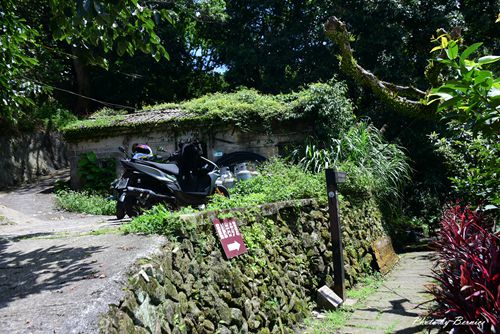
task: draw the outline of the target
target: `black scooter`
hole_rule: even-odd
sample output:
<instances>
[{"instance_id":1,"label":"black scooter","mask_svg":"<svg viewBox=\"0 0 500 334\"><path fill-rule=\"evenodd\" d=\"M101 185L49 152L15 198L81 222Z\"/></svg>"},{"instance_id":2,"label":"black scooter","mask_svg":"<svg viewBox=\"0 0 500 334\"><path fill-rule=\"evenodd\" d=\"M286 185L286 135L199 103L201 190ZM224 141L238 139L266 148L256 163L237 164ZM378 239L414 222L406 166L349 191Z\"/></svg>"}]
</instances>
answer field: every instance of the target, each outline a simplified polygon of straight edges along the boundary
<instances>
[{"instance_id":1,"label":"black scooter","mask_svg":"<svg viewBox=\"0 0 500 334\"><path fill-rule=\"evenodd\" d=\"M121 220L126 214L130 217L134 217L156 204L163 203L173 210L183 206L199 206L207 203L208 197L214 194L218 194L229 197L228 191L225 187L216 185L216 181L220 176L220 169L216 164L202 156L202 150L200 144L196 141L179 144L179 150L166 159L168 163L160 163L145 159L135 159L127 154L123 147L118 148L126 155L126 159L120 160L124 170L123 176L112 183L112 190L117 201L116 208L116 217Z\"/></svg>"}]
</instances>

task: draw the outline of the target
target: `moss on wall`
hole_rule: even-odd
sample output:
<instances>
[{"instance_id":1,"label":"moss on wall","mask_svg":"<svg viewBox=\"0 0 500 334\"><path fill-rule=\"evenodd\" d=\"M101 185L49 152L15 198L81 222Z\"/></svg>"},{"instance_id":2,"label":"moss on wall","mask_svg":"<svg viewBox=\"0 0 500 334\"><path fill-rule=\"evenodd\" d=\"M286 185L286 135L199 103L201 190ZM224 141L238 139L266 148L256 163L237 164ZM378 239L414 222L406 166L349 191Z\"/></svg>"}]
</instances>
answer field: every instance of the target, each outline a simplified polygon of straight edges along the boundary
<instances>
[{"instance_id":1,"label":"moss on wall","mask_svg":"<svg viewBox=\"0 0 500 334\"><path fill-rule=\"evenodd\" d=\"M225 259L209 218L210 214L183 216L184 224L191 228L181 229L185 234L177 241L168 242L157 257L143 260L126 288L126 296L120 305L111 305L108 313L103 316L100 322L100 332L108 333L292 333L295 325L309 315L314 303L317 288L325 284L332 286L333 266L327 209L314 201L301 201L269 205L253 212L220 213L219 216L238 215L242 234L248 247L248 253L231 260ZM353 284L359 276L372 271L371 241L383 235L381 215L374 202L367 200L356 204L341 202L341 208L347 285Z\"/></svg>"}]
</instances>

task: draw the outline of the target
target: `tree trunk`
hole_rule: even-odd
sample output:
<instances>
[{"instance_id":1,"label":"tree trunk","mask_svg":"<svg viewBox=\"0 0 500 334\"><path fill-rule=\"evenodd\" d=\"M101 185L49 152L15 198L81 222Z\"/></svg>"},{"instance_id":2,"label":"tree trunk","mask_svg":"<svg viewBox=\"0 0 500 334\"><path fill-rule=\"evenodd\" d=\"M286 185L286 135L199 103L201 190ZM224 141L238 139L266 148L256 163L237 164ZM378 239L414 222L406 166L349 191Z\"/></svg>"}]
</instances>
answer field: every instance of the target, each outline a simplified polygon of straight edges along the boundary
<instances>
[{"instance_id":1,"label":"tree trunk","mask_svg":"<svg viewBox=\"0 0 500 334\"><path fill-rule=\"evenodd\" d=\"M87 115L90 111L91 106L90 104L90 100L85 97L90 97L91 93L91 87L90 80L87 67L82 61L81 53L76 47L72 47L72 53L75 57L73 59L73 63L77 86L77 91L79 95L77 98L75 105L74 110L77 115L82 116Z\"/></svg>"}]
</instances>

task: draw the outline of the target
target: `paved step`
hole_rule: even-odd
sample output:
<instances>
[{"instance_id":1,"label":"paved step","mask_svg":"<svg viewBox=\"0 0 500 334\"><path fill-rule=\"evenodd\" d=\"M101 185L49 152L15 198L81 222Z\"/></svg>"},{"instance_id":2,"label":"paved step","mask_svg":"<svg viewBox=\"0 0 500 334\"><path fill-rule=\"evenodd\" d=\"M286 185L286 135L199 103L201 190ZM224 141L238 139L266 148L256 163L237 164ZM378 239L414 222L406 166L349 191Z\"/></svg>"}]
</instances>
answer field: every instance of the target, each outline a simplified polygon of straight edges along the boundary
<instances>
[{"instance_id":1,"label":"paved step","mask_svg":"<svg viewBox=\"0 0 500 334\"><path fill-rule=\"evenodd\" d=\"M338 332L344 334L376 334L381 333L385 334L394 333L400 334L405 333L423 333L429 330L418 323L418 319L426 313L426 305L421 305L430 299L430 295L426 291L426 284L430 283L432 279L428 277L433 266L433 252L414 252L401 255L401 261L386 278L384 283L377 291L364 302L365 306L355 311L346 325Z\"/></svg>"}]
</instances>

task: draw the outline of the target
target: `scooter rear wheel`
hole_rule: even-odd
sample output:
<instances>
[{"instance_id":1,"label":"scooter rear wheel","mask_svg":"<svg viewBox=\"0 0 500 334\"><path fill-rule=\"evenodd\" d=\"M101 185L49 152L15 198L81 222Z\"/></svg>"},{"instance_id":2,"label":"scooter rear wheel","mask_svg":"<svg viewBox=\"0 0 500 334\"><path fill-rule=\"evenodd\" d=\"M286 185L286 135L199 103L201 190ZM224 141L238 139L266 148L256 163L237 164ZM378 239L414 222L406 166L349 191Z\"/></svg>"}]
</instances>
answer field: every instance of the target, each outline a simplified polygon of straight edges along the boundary
<instances>
[{"instance_id":1,"label":"scooter rear wheel","mask_svg":"<svg viewBox=\"0 0 500 334\"><path fill-rule=\"evenodd\" d=\"M213 194L218 195L225 196L223 197L230 198L230 196L229 192L227 188L223 186L216 186Z\"/></svg>"}]
</instances>

